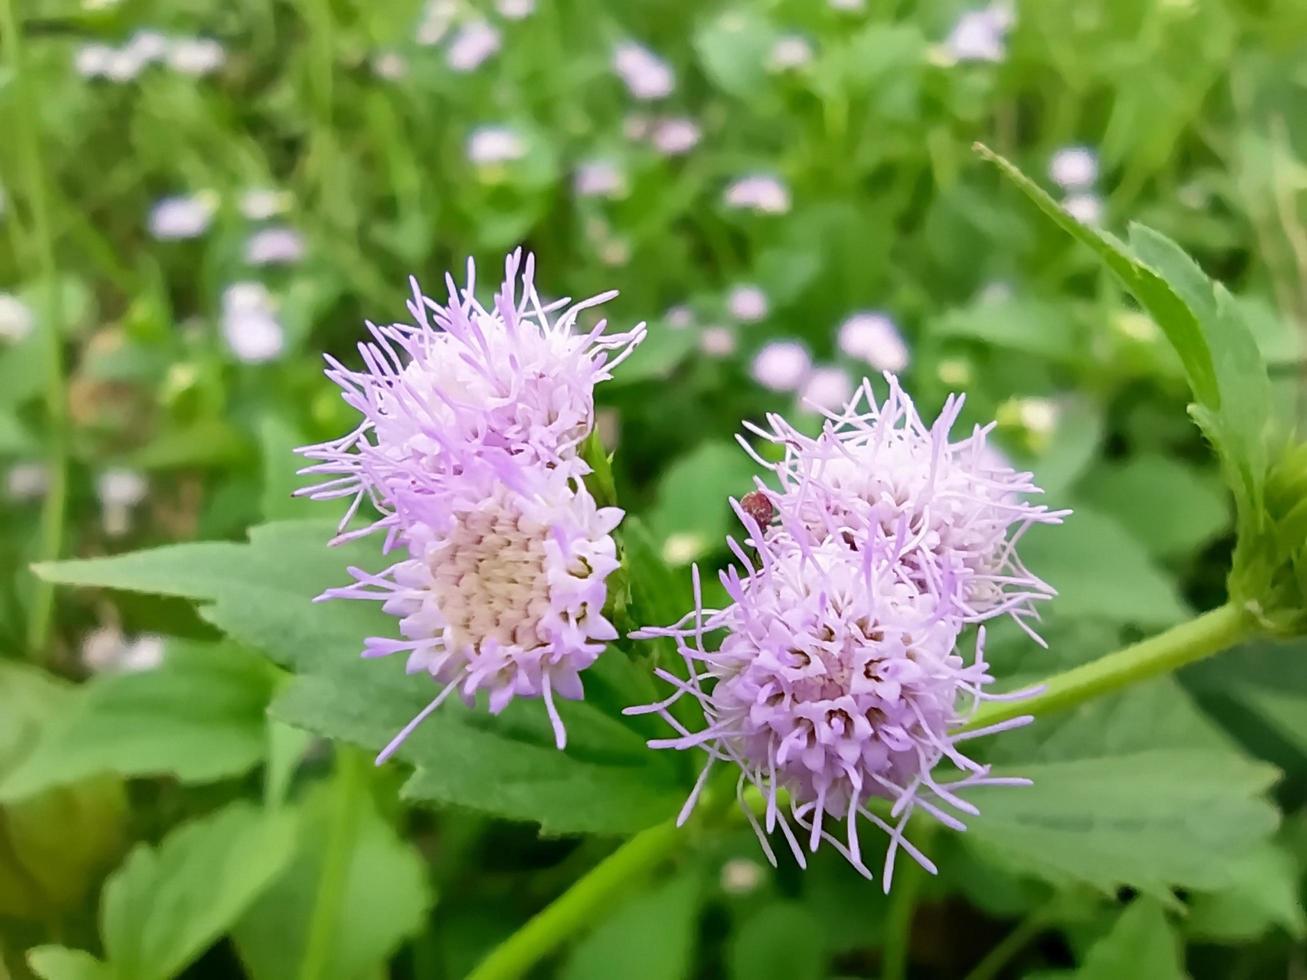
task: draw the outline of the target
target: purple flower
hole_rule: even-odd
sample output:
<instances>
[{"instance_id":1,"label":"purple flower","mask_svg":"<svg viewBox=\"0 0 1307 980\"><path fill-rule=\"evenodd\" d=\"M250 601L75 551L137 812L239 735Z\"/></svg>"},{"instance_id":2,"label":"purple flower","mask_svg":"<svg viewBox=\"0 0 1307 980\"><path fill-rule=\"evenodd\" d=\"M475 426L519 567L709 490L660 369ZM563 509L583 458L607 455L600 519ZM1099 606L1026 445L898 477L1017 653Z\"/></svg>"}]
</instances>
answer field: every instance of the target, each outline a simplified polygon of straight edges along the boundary
<instances>
[{"instance_id":1,"label":"purple flower","mask_svg":"<svg viewBox=\"0 0 1307 980\"><path fill-rule=\"evenodd\" d=\"M790 209L791 201L788 187L777 177L766 174L754 174L740 178L727 187L724 197L725 203L732 208L752 211L756 213L773 215L786 213Z\"/></svg>"},{"instance_id":2,"label":"purple flower","mask_svg":"<svg viewBox=\"0 0 1307 980\"><path fill-rule=\"evenodd\" d=\"M378 756L381 763L453 692L472 704L478 691L488 691L490 712L498 713L516 696L543 698L561 749L567 736L553 699L582 697L580 675L618 634L604 616L607 576L619 566L611 533L624 514L617 508L599 508L580 479L590 470L576 450L594 427L593 387L644 338L644 326L606 337L602 320L587 332L574 332L579 315L612 297L612 292L569 306L567 299L544 304L534 286L534 261L518 251L507 257L504 283L488 308L476 301L473 265L463 289L447 277L450 299L444 306L415 291L409 307L415 325L368 326L374 341L358 345L366 370L352 372L330 356L328 373L363 417L357 429L340 439L299 450L314 463L301 472L328 477L325 483L301 491L316 499L351 498L337 542L385 527L384 552L401 549L405 556L379 575L351 568L354 583L319 597L376 599L399 620L400 639L377 637L366 640L364 657L406 652L409 673L424 671L443 686L437 695ZM382 515L369 529L343 531L366 498Z\"/></svg>"},{"instance_id":3,"label":"purple flower","mask_svg":"<svg viewBox=\"0 0 1307 980\"><path fill-rule=\"evenodd\" d=\"M720 575L729 600L724 609L703 608L698 569L694 569L695 609L675 625L639 630L637 638L671 637L688 664L688 680L660 667L657 674L676 689L663 701L627 710L659 713L679 734L649 743L656 748L703 748L709 759L679 818L686 820L712 767L719 761L738 766L737 794L752 786L765 803L762 823L744 808L770 860L776 860L766 835L779 829L799 863L825 839L867 877L858 834L860 816L890 835L882 879L888 891L899 847L933 873L935 865L903 837L908 818L916 809L955 829L966 829L959 816L978 812L959 793L973 785L1022 785L1024 780L993 777L959 747L968 739L1027 723L1021 717L969 733L958 730L982 700L994 699L980 628L970 657L957 651L965 627L1006 612L1022 623L1031 601L1051 595L1051 589L1021 567L1012 547L1024 526L1062 517L1023 502L1030 475L995 469L985 454L985 428L955 442L948 439L962 400L950 398L936 423L927 428L891 375L889 398L878 406L867 382L841 414L830 414L821 435L810 439L776 416L768 416L769 429L749 428L785 451L779 464L754 458L773 472L780 489L760 487L734 507L748 534L743 544L727 539L738 562ZM706 727L691 733L670 711L687 694L702 704Z\"/></svg>"},{"instance_id":4,"label":"purple flower","mask_svg":"<svg viewBox=\"0 0 1307 980\"><path fill-rule=\"evenodd\" d=\"M514 463L522 480L506 481L495 475L466 476L454 482L441 497L424 497L416 511L424 520L407 522L402 535L409 556L377 575L350 567L355 583L326 591L320 598L378 599L386 612L399 618L400 639L369 637L362 654L367 658L406 653L408 673L426 672L444 687L380 754L377 763L385 761L429 714L455 691L470 707L478 691L488 691L490 712L500 713L516 696L541 697L545 702L560 750L567 736L553 697L582 698L581 674L618 634L603 615L607 576L619 566L611 533L624 515L619 508L599 508L581 483L559 471ZM519 492L508 484L525 484Z\"/></svg>"},{"instance_id":5,"label":"purple flower","mask_svg":"<svg viewBox=\"0 0 1307 980\"><path fill-rule=\"evenodd\" d=\"M534 258L515 251L506 260L504 282L488 308L475 299L475 267L469 259L465 288L447 277L448 305L423 296L415 279L408 307L415 324L367 325L373 341L359 344L365 369L355 372L328 355L328 376L341 388L346 402L362 414L360 425L341 438L299 450L308 459L318 461L301 472L326 477L326 482L301 492L315 499L354 498L341 523L342 530L366 497L384 514L376 527L397 528L396 508L406 500L441 494L445 482L471 468L499 466L507 480L518 474L503 461L513 459L578 476L588 471L575 452L593 426L593 391L646 335L643 323L624 333L605 334L606 319L585 332L576 330L578 315L613 298L613 291L570 305L567 299L543 303L534 285Z\"/></svg>"},{"instance_id":6,"label":"purple flower","mask_svg":"<svg viewBox=\"0 0 1307 980\"><path fill-rule=\"evenodd\" d=\"M617 44L613 56L613 68L634 98L643 101L659 100L666 97L674 90L675 77L670 66L650 50L642 45L630 41Z\"/></svg>"},{"instance_id":7,"label":"purple flower","mask_svg":"<svg viewBox=\"0 0 1307 980\"><path fill-rule=\"evenodd\" d=\"M798 390L808 376L812 365L810 354L804 345L796 341L778 340L764 345L755 357L752 366L752 375L758 383L769 390L779 392L790 392Z\"/></svg>"}]
</instances>

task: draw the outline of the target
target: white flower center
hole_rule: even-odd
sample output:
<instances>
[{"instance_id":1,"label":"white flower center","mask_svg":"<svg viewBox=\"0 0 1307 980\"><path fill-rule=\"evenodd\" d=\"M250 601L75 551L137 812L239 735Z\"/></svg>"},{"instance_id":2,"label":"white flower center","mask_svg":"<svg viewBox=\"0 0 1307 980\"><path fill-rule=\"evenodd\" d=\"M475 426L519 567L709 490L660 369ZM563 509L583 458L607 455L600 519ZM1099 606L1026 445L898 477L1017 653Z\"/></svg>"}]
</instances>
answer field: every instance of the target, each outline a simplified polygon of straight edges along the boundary
<instances>
[{"instance_id":1,"label":"white flower center","mask_svg":"<svg viewBox=\"0 0 1307 980\"><path fill-rule=\"evenodd\" d=\"M550 608L550 586L546 568L546 529L514 509L503 505L479 509L459 515L459 522L429 557L434 597L456 645L480 650L489 641L530 650L549 642L538 627Z\"/></svg>"}]
</instances>

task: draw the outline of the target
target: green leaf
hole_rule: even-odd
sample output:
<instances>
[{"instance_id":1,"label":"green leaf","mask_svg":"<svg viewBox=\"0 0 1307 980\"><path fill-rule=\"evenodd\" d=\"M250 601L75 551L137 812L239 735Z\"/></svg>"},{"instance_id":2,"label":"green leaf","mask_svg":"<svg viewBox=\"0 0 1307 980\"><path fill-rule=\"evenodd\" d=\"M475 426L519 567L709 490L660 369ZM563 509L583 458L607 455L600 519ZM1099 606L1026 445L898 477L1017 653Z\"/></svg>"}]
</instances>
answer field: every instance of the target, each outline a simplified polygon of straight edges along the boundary
<instances>
[{"instance_id":1,"label":"green leaf","mask_svg":"<svg viewBox=\"0 0 1307 980\"><path fill-rule=\"evenodd\" d=\"M598 926L575 947L559 975L563 980L609 980L614 977L630 980L678 980L691 975L702 884L696 871L689 871L629 899L610 914L606 914Z\"/></svg>"},{"instance_id":2,"label":"green leaf","mask_svg":"<svg viewBox=\"0 0 1307 980\"><path fill-rule=\"evenodd\" d=\"M695 348L698 336L696 330L685 328L677 329L659 321L649 325L648 334L635 351L620 367L604 388L611 390L645 381L667 379Z\"/></svg>"},{"instance_id":3,"label":"green leaf","mask_svg":"<svg viewBox=\"0 0 1307 980\"><path fill-rule=\"evenodd\" d=\"M175 828L156 849L140 844L106 884L101 906L102 937L108 960L118 976L135 980L166 980L182 970L234 924L254 899L283 871L293 852L294 823L287 814L265 812L237 803L213 815Z\"/></svg>"},{"instance_id":4,"label":"green leaf","mask_svg":"<svg viewBox=\"0 0 1307 980\"><path fill-rule=\"evenodd\" d=\"M1260 513L1263 484L1268 463L1267 442L1271 401L1270 381L1260 351L1234 300L1222 285L1213 283L1180 247L1159 233L1141 225L1131 225L1130 246L1139 257L1164 276L1196 316L1208 347L1218 389L1215 399L1202 400L1193 413L1231 473L1232 484L1243 506Z\"/></svg>"},{"instance_id":5,"label":"green leaf","mask_svg":"<svg viewBox=\"0 0 1307 980\"><path fill-rule=\"evenodd\" d=\"M1086 352L1078 327L1065 306L1026 297L1013 296L999 299L982 298L968 306L947 311L930 326L930 337L935 338L958 337L977 340L998 348L1031 354L1051 361L1074 363L1085 356Z\"/></svg>"},{"instance_id":6,"label":"green leaf","mask_svg":"<svg viewBox=\"0 0 1307 980\"><path fill-rule=\"evenodd\" d=\"M405 939L418 931L433 901L421 855L384 820L366 791L352 800L348 839L336 845L348 849L347 869L340 890L341 902L331 924L329 951L317 980L350 980L373 975ZM310 925L319 897L335 798L329 785L321 785L295 808L295 846L289 866L248 908L233 931L233 939L252 980L283 980L301 975Z\"/></svg>"},{"instance_id":7,"label":"green leaf","mask_svg":"<svg viewBox=\"0 0 1307 980\"><path fill-rule=\"evenodd\" d=\"M314 605L311 598L344 579L345 565L378 568L377 543L364 540L336 550L324 546L332 527L318 522L285 522L254 528L248 545L223 544L183 545L103 559L42 565L42 574L54 581L161 592L200 600L202 616L240 643L259 650L298 675L271 707L273 716L286 723L378 752L439 692L427 676L409 676L398 660L364 661L359 656L365 637L395 635L397 623L374 603L341 601ZM621 651L611 647L583 678L592 698L558 704L570 738L566 753L556 750L544 707L538 700L513 702L499 717L467 709L452 698L414 732L396 757L419 767L404 792L412 798L472 808L506 818L539 822L548 833L628 833L666 818L678 808L685 791L678 761L646 750L640 729L620 718L612 702L626 672L601 664L605 658L623 658Z\"/></svg>"},{"instance_id":8,"label":"green leaf","mask_svg":"<svg viewBox=\"0 0 1307 980\"><path fill-rule=\"evenodd\" d=\"M1157 272L1131 254L1123 243L1109 234L1081 224L1010 162L982 145L976 144L977 153L992 163L1062 229L1094 251L1132 294L1143 304L1179 354L1193 392L1201 404L1216 407L1220 405L1220 394L1213 359L1197 317L1173 287Z\"/></svg>"},{"instance_id":9,"label":"green leaf","mask_svg":"<svg viewBox=\"0 0 1307 980\"><path fill-rule=\"evenodd\" d=\"M1175 558L1187 556L1211 541L1229 527L1229 515L1226 495L1214 477L1204 470L1162 455L1147 454L1135 456L1123 462L1105 463L1094 469L1077 487L1077 496L1105 515L1114 519L1157 558Z\"/></svg>"},{"instance_id":10,"label":"green leaf","mask_svg":"<svg viewBox=\"0 0 1307 980\"><path fill-rule=\"evenodd\" d=\"M1122 912L1108 933L1090 948L1081 967L1073 974L1074 980L1188 980L1181 955L1181 947L1160 903L1139 897Z\"/></svg>"},{"instance_id":11,"label":"green leaf","mask_svg":"<svg viewBox=\"0 0 1307 980\"><path fill-rule=\"evenodd\" d=\"M1170 887L1218 889L1232 882L1231 861L1255 849L1277 826L1278 811L1260 795L1277 779L1277 770L1227 752L1194 750L1148 750L1127 754L1000 768L995 773L1033 779L1031 788L981 787L966 794L982 813L971 820L965 840L1003 863L1058 884L1077 881L1112 895L1123 884L1171 902Z\"/></svg>"},{"instance_id":12,"label":"green leaf","mask_svg":"<svg viewBox=\"0 0 1307 980\"><path fill-rule=\"evenodd\" d=\"M127 804L121 785L111 778L85 779L0 806L0 821L6 846L0 848L0 916L45 920L79 905L94 882L121 852ZM0 660L0 778L23 765L48 728L76 701L76 692L66 684L33 667Z\"/></svg>"},{"instance_id":13,"label":"green leaf","mask_svg":"<svg viewBox=\"0 0 1307 980\"><path fill-rule=\"evenodd\" d=\"M1200 941L1241 944L1255 941L1277 926L1299 941L1307 932L1307 923L1299 888L1301 873L1293 854L1278 845L1268 842L1233 862L1232 883L1223 891L1193 895L1190 904L1190 913L1184 922L1185 934Z\"/></svg>"},{"instance_id":14,"label":"green leaf","mask_svg":"<svg viewBox=\"0 0 1307 980\"><path fill-rule=\"evenodd\" d=\"M164 663L154 670L97 676L80 690L78 702L41 738L28 758L0 783L0 800L18 800L93 775L110 772L123 776L169 775L183 782L205 782L245 773L264 757L265 715L275 682L271 671L261 657L228 645L173 643L169 644Z\"/></svg>"},{"instance_id":15,"label":"green leaf","mask_svg":"<svg viewBox=\"0 0 1307 980\"><path fill-rule=\"evenodd\" d=\"M777 33L766 20L754 14L736 9L719 16L698 30L693 39L694 47L709 79L723 91L741 98L753 98L759 86L765 82L767 59Z\"/></svg>"},{"instance_id":16,"label":"green leaf","mask_svg":"<svg viewBox=\"0 0 1307 980\"><path fill-rule=\"evenodd\" d=\"M739 498L753 489L756 466L739 446L726 442L706 442L668 466L659 481L656 504L648 516L649 530L663 542L663 556L672 564L683 564L724 547L724 537L737 522L727 499L731 497Z\"/></svg>"},{"instance_id":17,"label":"green leaf","mask_svg":"<svg viewBox=\"0 0 1307 980\"><path fill-rule=\"evenodd\" d=\"M1154 563L1141 543L1109 518L1079 506L1062 526L1033 528L1022 540L1022 556L1030 570L1046 579L1060 594L1049 604L1057 615L1109 618L1114 621L1149 627L1161 627L1177 623L1190 613L1172 578Z\"/></svg>"},{"instance_id":18,"label":"green leaf","mask_svg":"<svg viewBox=\"0 0 1307 980\"><path fill-rule=\"evenodd\" d=\"M803 904L784 900L766 905L743 922L732 938L729 946L728 975L733 980L819 980L825 973L824 927Z\"/></svg>"},{"instance_id":19,"label":"green leaf","mask_svg":"<svg viewBox=\"0 0 1307 980\"><path fill-rule=\"evenodd\" d=\"M28 963L34 973L43 980L115 980L115 975L109 967L85 951L54 945L35 947L27 952Z\"/></svg>"},{"instance_id":20,"label":"green leaf","mask_svg":"<svg viewBox=\"0 0 1307 980\"><path fill-rule=\"evenodd\" d=\"M263 419L259 431L260 450L263 476L261 503L261 512L265 521L303 518L306 514L307 502L294 499L291 494L302 484L296 472L300 465L299 458L292 452L296 447L304 445L306 441L300 432L283 419L270 415Z\"/></svg>"}]
</instances>

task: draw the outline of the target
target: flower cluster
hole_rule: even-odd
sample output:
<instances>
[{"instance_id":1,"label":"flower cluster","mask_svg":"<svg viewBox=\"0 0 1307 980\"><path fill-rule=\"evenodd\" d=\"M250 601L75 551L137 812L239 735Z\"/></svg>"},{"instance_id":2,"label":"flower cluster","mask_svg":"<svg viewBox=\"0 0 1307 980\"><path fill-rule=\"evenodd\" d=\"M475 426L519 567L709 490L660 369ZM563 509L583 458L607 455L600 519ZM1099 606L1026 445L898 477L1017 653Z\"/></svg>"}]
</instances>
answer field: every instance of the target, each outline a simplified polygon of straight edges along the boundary
<instances>
[{"instance_id":1,"label":"flower cluster","mask_svg":"<svg viewBox=\"0 0 1307 980\"><path fill-rule=\"evenodd\" d=\"M1059 522L1064 515L1026 502L1031 477L998 462L982 427L960 440L949 439L963 400L951 397L934 424L927 426L891 374L888 398L878 405L867 381L843 412L830 414L820 435L807 437L776 415L749 430L784 454L778 463L742 444L775 477L734 505L748 533L744 542L727 541L739 562L720 576L730 601L723 609L704 609L695 568L695 609L676 625L643 629L637 637L672 637L688 666L688 676L658 671L676 690L663 701L629 710L660 713L678 732L676 737L651 742L656 748L702 748L710 759L681 816L687 817L714 762L739 766L738 794L752 786L765 801L762 824L745 808L769 857L775 859L766 835L779 828L800 864L805 863L799 827L812 850L827 839L867 877L857 832L860 815L890 835L882 880L889 889L896 852L902 847L930 871L934 865L904 838L905 822L917 809L958 830L964 826L957 815L977 812L959 793L967 787L1022 782L993 776L958 747L965 740L1028 722L1024 717L972 732L959 730L980 701L992 698L982 625L969 658L958 651L964 628L1007 614L1032 634L1033 604L1054 592L1022 566L1013 545L1030 524ZM687 694L701 703L707 725L693 733L674 718L670 707ZM844 823L843 841L826 826L828 818Z\"/></svg>"},{"instance_id":2,"label":"flower cluster","mask_svg":"<svg viewBox=\"0 0 1307 980\"><path fill-rule=\"evenodd\" d=\"M327 478L301 492L316 499L349 498L337 541L384 530L384 551L400 550L404 557L379 575L352 568L353 585L327 591L322 598L374 598L398 618L402 639L374 638L366 641L365 657L406 652L408 672L426 672L443 686L439 694L378 758L383 761L445 697L456 691L469 705L486 690L491 712L501 711L515 696L543 698L561 749L566 737L553 697L580 698L580 674L617 634L603 616L607 576L619 565L611 533L623 515L619 509L597 506L581 479L590 471L579 450L594 426L593 388L644 338L644 327L607 335L604 320L588 330L578 329L578 316L613 296L609 293L569 306L567 299L545 304L535 290L533 259L510 255L504 283L487 309L475 299L475 270L469 261L467 286L458 288L450 277L447 306L425 297L413 282L412 324L368 325L373 341L358 345L365 369L351 370L330 356L328 373L363 420L343 438L299 450L314 463L301 472ZM346 529L366 499L381 515L370 526Z\"/></svg>"}]
</instances>

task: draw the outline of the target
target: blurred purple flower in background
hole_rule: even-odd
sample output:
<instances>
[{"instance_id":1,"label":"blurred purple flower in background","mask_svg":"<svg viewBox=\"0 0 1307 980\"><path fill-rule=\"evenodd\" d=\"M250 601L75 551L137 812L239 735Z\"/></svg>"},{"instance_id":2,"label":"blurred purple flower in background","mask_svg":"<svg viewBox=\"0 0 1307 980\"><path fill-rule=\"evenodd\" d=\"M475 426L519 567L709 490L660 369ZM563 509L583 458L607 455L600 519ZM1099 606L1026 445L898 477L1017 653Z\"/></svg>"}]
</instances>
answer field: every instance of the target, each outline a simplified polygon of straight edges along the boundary
<instances>
[{"instance_id":1,"label":"blurred purple flower in background","mask_svg":"<svg viewBox=\"0 0 1307 980\"><path fill-rule=\"evenodd\" d=\"M888 315L878 312L860 312L851 316L840 325L837 335L838 348L848 356L864 362L878 371L902 373L910 364L910 353L897 327Z\"/></svg>"},{"instance_id":2,"label":"blurred purple flower in background","mask_svg":"<svg viewBox=\"0 0 1307 980\"><path fill-rule=\"evenodd\" d=\"M732 287L727 296L727 308L733 317L743 323L752 323L765 319L769 311L769 302L767 296L760 287L750 284L742 284Z\"/></svg>"},{"instance_id":3,"label":"blurred purple flower in background","mask_svg":"<svg viewBox=\"0 0 1307 980\"><path fill-rule=\"evenodd\" d=\"M150 233L158 240L178 240L194 238L203 234L209 227L217 208L217 196L209 192L200 192L195 194L173 196L161 199L152 209L149 216Z\"/></svg>"},{"instance_id":4,"label":"blurred purple flower in background","mask_svg":"<svg viewBox=\"0 0 1307 980\"><path fill-rule=\"evenodd\" d=\"M238 282L227 287L222 296L221 329L223 338L232 354L239 360L246 363L260 363L274 360L282 354L285 344L284 332L278 315L276 302L265 286L257 282Z\"/></svg>"},{"instance_id":5,"label":"blurred purple flower in background","mask_svg":"<svg viewBox=\"0 0 1307 980\"><path fill-rule=\"evenodd\" d=\"M292 264L301 261L305 252L305 243L302 235L293 229L286 227L267 227L254 232L246 242L245 253L246 261L253 265Z\"/></svg>"},{"instance_id":6,"label":"blurred purple flower in background","mask_svg":"<svg viewBox=\"0 0 1307 980\"><path fill-rule=\"evenodd\" d=\"M780 179L772 175L762 174L744 176L727 186L724 198L726 204L734 208L753 211L762 214L782 214L789 211L791 204L789 189Z\"/></svg>"},{"instance_id":7,"label":"blurred purple flower in background","mask_svg":"<svg viewBox=\"0 0 1307 980\"><path fill-rule=\"evenodd\" d=\"M475 20L462 25L452 37L446 52L446 61L449 67L456 72L463 73L474 71L500 50L502 42L500 32L488 22L483 20Z\"/></svg>"},{"instance_id":8,"label":"blurred purple flower in background","mask_svg":"<svg viewBox=\"0 0 1307 980\"><path fill-rule=\"evenodd\" d=\"M806 379L811 368L811 357L805 346L796 341L778 340L764 345L755 356L752 366L752 374L759 384L770 390L778 392L796 392Z\"/></svg>"},{"instance_id":9,"label":"blurred purple flower in background","mask_svg":"<svg viewBox=\"0 0 1307 980\"><path fill-rule=\"evenodd\" d=\"M635 42L627 41L616 45L613 56L613 67L633 98L642 101L658 100L670 95L675 86L675 77L670 66L649 49Z\"/></svg>"}]
</instances>

